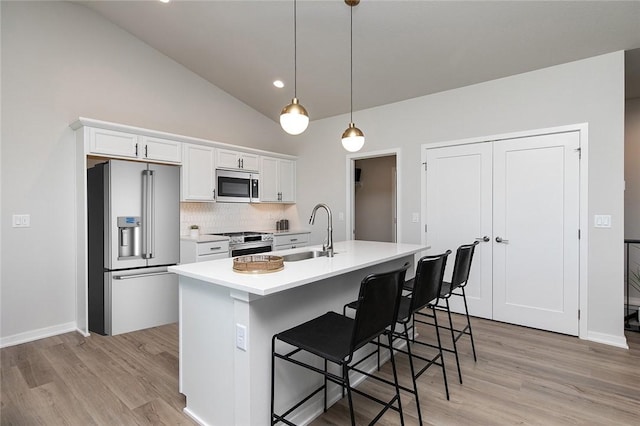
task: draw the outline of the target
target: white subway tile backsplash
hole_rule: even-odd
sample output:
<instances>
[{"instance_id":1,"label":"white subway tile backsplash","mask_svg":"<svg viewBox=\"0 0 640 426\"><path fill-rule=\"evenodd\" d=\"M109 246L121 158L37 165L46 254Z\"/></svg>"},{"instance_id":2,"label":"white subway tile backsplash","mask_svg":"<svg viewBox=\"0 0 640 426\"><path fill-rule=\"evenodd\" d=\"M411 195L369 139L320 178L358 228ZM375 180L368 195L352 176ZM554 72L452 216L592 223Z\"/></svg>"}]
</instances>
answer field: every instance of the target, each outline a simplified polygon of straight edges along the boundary
<instances>
[{"instance_id":1,"label":"white subway tile backsplash","mask_svg":"<svg viewBox=\"0 0 640 426\"><path fill-rule=\"evenodd\" d=\"M290 229L300 229L300 222L295 205L271 204L223 203L181 203L180 212L181 219L180 234L188 236L190 225L199 225L201 234L240 231L255 231L274 230L276 226L276 221L282 219L288 219Z\"/></svg>"}]
</instances>

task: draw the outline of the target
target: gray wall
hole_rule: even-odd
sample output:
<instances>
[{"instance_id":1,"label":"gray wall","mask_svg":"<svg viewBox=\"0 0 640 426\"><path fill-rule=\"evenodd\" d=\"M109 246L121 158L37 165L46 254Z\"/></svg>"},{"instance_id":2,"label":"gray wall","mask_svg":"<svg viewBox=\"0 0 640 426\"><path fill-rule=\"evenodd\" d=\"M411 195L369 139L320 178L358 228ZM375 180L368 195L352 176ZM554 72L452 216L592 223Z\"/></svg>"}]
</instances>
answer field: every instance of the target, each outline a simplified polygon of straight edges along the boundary
<instances>
[{"instance_id":1,"label":"gray wall","mask_svg":"<svg viewBox=\"0 0 640 426\"><path fill-rule=\"evenodd\" d=\"M625 188L624 199L625 224L624 237L630 239L640 239L640 98L627 100L625 111ZM629 251L629 260L630 270L635 271L640 270L640 245L632 245ZM640 294L630 286L630 305L640 305Z\"/></svg>"},{"instance_id":2,"label":"gray wall","mask_svg":"<svg viewBox=\"0 0 640 426\"><path fill-rule=\"evenodd\" d=\"M75 139L69 124L81 116L279 152L293 154L292 146L277 124L184 68L97 15L86 7L66 2L6 2L1 3L2 71L2 156L1 160L2 240L0 338L32 333L41 334L67 328L75 323L75 275L76 253L74 229ZM11 228L11 214L31 213L31 228Z\"/></svg>"},{"instance_id":3,"label":"gray wall","mask_svg":"<svg viewBox=\"0 0 640 426\"><path fill-rule=\"evenodd\" d=\"M589 175L588 202L589 229L588 278L588 306L587 325L590 338L618 343L624 342L623 325L623 244L624 78L624 52L617 52L588 59L362 111L355 111L353 119L366 136L366 142L362 152L400 148L402 161L398 164L398 178L404 190L398 201L403 217L399 217L399 242L416 243L421 241L420 223L411 223L411 213L420 211L420 146L424 144L580 123L589 123L589 141L588 167ZM312 122L308 130L303 134L298 164L298 188L315 187L313 192L298 193L298 209L302 212L310 211L316 202L326 202L337 212L346 211L346 153L340 145L340 135L348 123L348 115ZM595 229L592 225L594 214L612 214L612 229ZM336 222L334 226L336 240L345 239L346 222ZM311 235L314 242L321 242L322 231L315 226ZM322 186L316 184L319 175L324 176ZM353 100L357 106L357 92Z\"/></svg>"}]
</instances>

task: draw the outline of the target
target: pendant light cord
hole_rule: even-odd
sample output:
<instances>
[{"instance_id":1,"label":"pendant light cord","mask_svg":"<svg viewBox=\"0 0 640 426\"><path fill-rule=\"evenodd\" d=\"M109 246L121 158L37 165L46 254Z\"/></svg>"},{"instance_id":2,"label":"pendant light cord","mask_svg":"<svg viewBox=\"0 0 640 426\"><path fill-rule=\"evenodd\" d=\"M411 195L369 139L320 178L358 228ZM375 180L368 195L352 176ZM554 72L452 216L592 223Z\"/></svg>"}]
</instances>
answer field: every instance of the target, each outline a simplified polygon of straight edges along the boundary
<instances>
[{"instance_id":1,"label":"pendant light cord","mask_svg":"<svg viewBox=\"0 0 640 426\"><path fill-rule=\"evenodd\" d=\"M350 122L353 123L353 5L350 5Z\"/></svg>"},{"instance_id":2,"label":"pendant light cord","mask_svg":"<svg viewBox=\"0 0 640 426\"><path fill-rule=\"evenodd\" d=\"M297 2L298 1L294 0L294 98L297 98Z\"/></svg>"}]
</instances>

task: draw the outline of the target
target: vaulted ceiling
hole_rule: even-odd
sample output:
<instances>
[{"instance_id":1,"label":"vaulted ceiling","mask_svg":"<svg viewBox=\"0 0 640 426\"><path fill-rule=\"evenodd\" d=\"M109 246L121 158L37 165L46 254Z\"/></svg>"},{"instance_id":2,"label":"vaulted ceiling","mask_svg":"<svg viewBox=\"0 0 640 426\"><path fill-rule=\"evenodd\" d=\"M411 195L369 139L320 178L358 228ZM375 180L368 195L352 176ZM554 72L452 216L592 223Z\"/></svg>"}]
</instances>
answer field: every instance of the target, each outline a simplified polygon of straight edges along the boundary
<instances>
[{"instance_id":1,"label":"vaulted ceiling","mask_svg":"<svg viewBox=\"0 0 640 426\"><path fill-rule=\"evenodd\" d=\"M354 110L364 109L616 51L638 49L627 54L627 97L640 97L640 1L419 1L363 0L353 10L353 82ZM153 1L79 1L175 61L277 122L281 109L293 98L294 72L293 1L188 1L172 0L169 4ZM297 95L313 120L349 112L349 26L351 9L341 0L299 0L297 6ZM281 79L287 86L277 90L271 82Z\"/></svg>"}]
</instances>

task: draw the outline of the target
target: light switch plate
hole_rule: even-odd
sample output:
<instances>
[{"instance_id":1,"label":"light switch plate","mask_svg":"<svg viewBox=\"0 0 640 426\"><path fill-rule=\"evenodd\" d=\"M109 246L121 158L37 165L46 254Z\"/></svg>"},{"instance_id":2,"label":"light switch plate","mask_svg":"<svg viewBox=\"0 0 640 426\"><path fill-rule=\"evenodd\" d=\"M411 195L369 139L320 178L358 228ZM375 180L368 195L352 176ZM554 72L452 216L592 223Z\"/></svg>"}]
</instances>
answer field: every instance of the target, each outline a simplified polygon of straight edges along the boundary
<instances>
[{"instance_id":1,"label":"light switch plate","mask_svg":"<svg viewBox=\"0 0 640 426\"><path fill-rule=\"evenodd\" d=\"M611 216L612 215L594 215L594 226L597 228L611 228L612 223Z\"/></svg>"},{"instance_id":2,"label":"light switch plate","mask_svg":"<svg viewBox=\"0 0 640 426\"><path fill-rule=\"evenodd\" d=\"M16 228L19 227L30 227L30 214L14 214L12 217L12 227Z\"/></svg>"}]
</instances>

